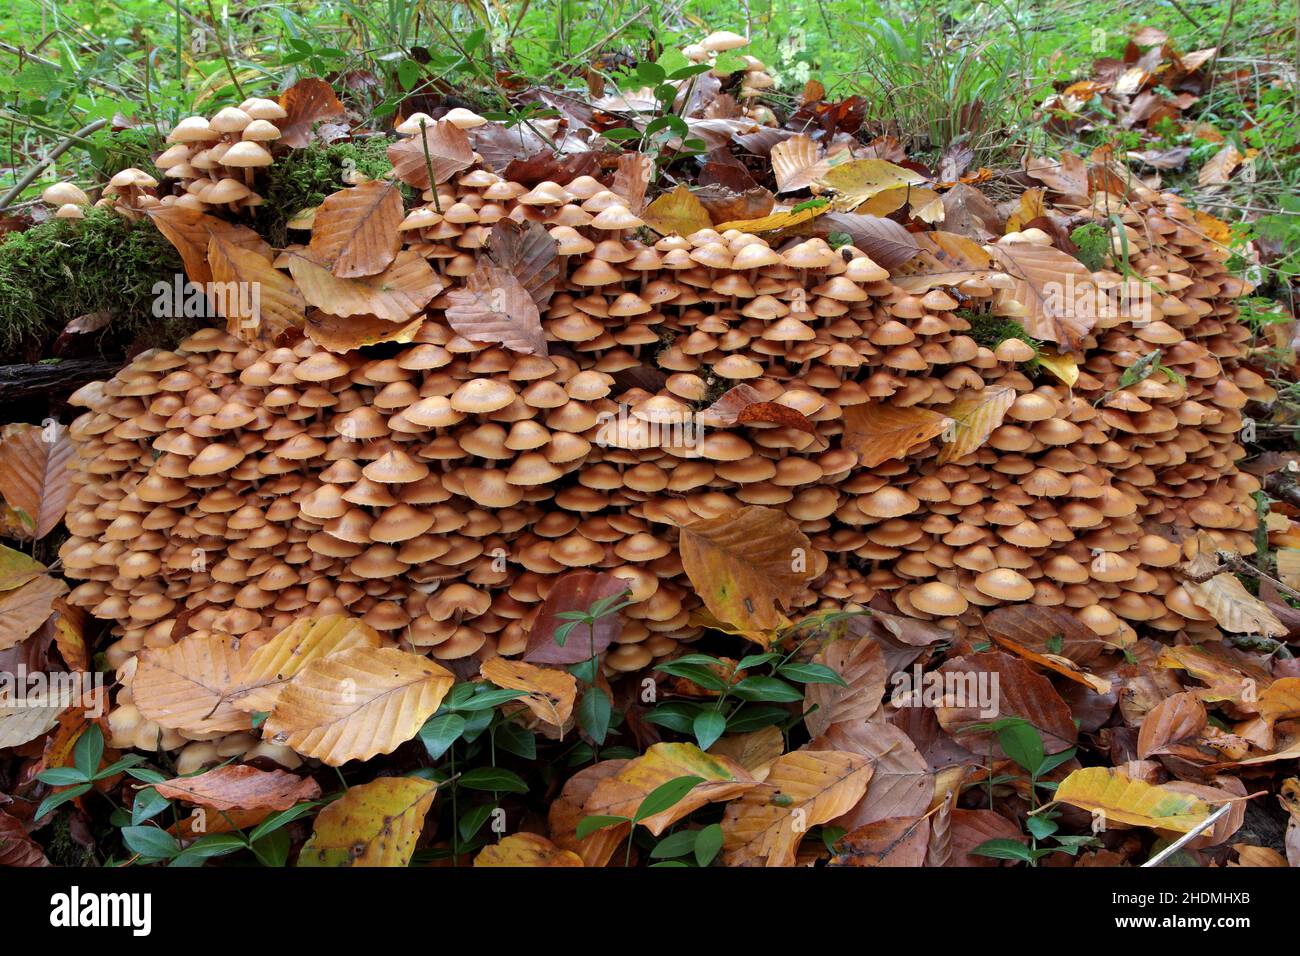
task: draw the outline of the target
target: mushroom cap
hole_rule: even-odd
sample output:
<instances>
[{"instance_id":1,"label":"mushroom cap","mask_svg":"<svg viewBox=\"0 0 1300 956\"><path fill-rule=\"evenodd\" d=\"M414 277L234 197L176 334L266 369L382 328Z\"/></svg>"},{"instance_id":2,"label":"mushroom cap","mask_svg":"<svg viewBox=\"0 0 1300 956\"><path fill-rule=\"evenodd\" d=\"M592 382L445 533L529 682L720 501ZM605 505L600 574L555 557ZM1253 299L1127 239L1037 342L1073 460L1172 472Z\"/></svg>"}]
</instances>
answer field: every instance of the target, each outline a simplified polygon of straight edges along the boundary
<instances>
[{"instance_id":1,"label":"mushroom cap","mask_svg":"<svg viewBox=\"0 0 1300 956\"><path fill-rule=\"evenodd\" d=\"M978 591L997 600L1010 601L1027 601L1035 594L1033 584L1021 574L1009 568L996 568L982 573L975 578L974 585Z\"/></svg>"},{"instance_id":2,"label":"mushroom cap","mask_svg":"<svg viewBox=\"0 0 1300 956\"><path fill-rule=\"evenodd\" d=\"M513 388L504 382L486 378L475 378L460 385L451 396L450 403L452 408L460 412L483 414L500 410L511 404L517 396Z\"/></svg>"},{"instance_id":3,"label":"mushroom cap","mask_svg":"<svg viewBox=\"0 0 1300 956\"><path fill-rule=\"evenodd\" d=\"M288 113L281 105L274 100L252 96L238 105L241 110L254 120L274 120L286 118Z\"/></svg>"},{"instance_id":4,"label":"mushroom cap","mask_svg":"<svg viewBox=\"0 0 1300 956\"><path fill-rule=\"evenodd\" d=\"M220 133L241 132L253 119L248 113L237 107L225 107L217 112L209 121L209 128Z\"/></svg>"},{"instance_id":5,"label":"mushroom cap","mask_svg":"<svg viewBox=\"0 0 1300 956\"><path fill-rule=\"evenodd\" d=\"M462 107L455 107L443 115L442 119L461 129L474 129L489 122L480 115Z\"/></svg>"},{"instance_id":6,"label":"mushroom cap","mask_svg":"<svg viewBox=\"0 0 1300 956\"><path fill-rule=\"evenodd\" d=\"M70 204L78 206L89 204L89 198L86 193L74 184L69 182L59 182L46 187L41 194L42 201L51 206L61 207Z\"/></svg>"},{"instance_id":7,"label":"mushroom cap","mask_svg":"<svg viewBox=\"0 0 1300 956\"><path fill-rule=\"evenodd\" d=\"M913 607L926 613L938 616L957 616L965 612L969 606L969 602L957 589L938 581L930 581L921 585L911 592L910 601Z\"/></svg>"},{"instance_id":8,"label":"mushroom cap","mask_svg":"<svg viewBox=\"0 0 1300 956\"><path fill-rule=\"evenodd\" d=\"M55 213L55 218L77 220L84 219L85 215L80 205L73 203L67 203L60 206Z\"/></svg>"},{"instance_id":9,"label":"mushroom cap","mask_svg":"<svg viewBox=\"0 0 1300 956\"><path fill-rule=\"evenodd\" d=\"M182 119L167 137L167 141L186 143L190 142L213 141L220 138L220 132L212 129L207 118L200 116L191 116Z\"/></svg>"},{"instance_id":10,"label":"mushroom cap","mask_svg":"<svg viewBox=\"0 0 1300 956\"><path fill-rule=\"evenodd\" d=\"M256 142L248 140L243 140L232 145L221 157L220 161L222 165L241 168L270 166L273 161L270 152Z\"/></svg>"},{"instance_id":11,"label":"mushroom cap","mask_svg":"<svg viewBox=\"0 0 1300 956\"><path fill-rule=\"evenodd\" d=\"M711 33L698 45L704 50L710 53L723 52L740 48L748 45L749 40L731 31L722 30Z\"/></svg>"}]
</instances>

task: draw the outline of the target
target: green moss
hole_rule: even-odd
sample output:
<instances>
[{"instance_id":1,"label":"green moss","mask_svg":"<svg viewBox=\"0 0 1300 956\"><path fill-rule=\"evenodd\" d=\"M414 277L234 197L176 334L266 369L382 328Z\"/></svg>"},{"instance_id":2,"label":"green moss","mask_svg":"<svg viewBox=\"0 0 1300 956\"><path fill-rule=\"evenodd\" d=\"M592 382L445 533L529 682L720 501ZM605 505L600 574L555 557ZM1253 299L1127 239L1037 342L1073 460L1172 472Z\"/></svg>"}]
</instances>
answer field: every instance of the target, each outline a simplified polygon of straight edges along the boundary
<instances>
[{"instance_id":1,"label":"green moss","mask_svg":"<svg viewBox=\"0 0 1300 956\"><path fill-rule=\"evenodd\" d=\"M971 328L965 334L971 337L978 345L993 350L1004 341L1010 338L1019 339L1032 347L1036 354L1041 350L1043 343L1031 336L1019 323L1012 319L969 310L960 310L956 313L970 322Z\"/></svg>"},{"instance_id":2,"label":"green moss","mask_svg":"<svg viewBox=\"0 0 1300 956\"><path fill-rule=\"evenodd\" d=\"M99 863L93 851L83 846L72 837L70 830L70 821L71 811L60 810L50 825L50 835L45 849L47 857L55 866L66 867L97 867Z\"/></svg>"},{"instance_id":3,"label":"green moss","mask_svg":"<svg viewBox=\"0 0 1300 956\"><path fill-rule=\"evenodd\" d=\"M0 352L12 356L23 343L42 345L78 316L109 309L114 317L109 333L121 340L168 324L152 316L153 286L160 281L168 281L183 269L180 257L168 241L148 221L132 222L108 210L91 209L82 221L50 220L23 232L11 233L0 246Z\"/></svg>"},{"instance_id":4,"label":"green moss","mask_svg":"<svg viewBox=\"0 0 1300 956\"><path fill-rule=\"evenodd\" d=\"M285 246L287 239L286 223L301 211L318 205L329 195L348 186L343 177L348 169L354 169L369 178L376 179L386 175L392 167L386 152L389 141L381 136L324 145L314 144L306 148L291 151L269 168L267 184L263 193L264 202L258 211L258 230L276 247Z\"/></svg>"}]
</instances>

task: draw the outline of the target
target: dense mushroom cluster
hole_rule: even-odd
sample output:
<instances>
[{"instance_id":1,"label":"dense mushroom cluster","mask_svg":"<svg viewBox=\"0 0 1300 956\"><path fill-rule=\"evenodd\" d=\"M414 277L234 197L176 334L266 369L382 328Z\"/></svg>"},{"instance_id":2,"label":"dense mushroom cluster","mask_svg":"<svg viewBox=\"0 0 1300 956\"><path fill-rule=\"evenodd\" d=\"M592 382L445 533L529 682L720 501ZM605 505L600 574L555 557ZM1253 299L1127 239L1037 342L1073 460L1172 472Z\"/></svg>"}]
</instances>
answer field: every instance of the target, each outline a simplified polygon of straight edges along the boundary
<instances>
[{"instance_id":1,"label":"dense mushroom cluster","mask_svg":"<svg viewBox=\"0 0 1300 956\"><path fill-rule=\"evenodd\" d=\"M88 410L71 427L79 461L62 564L80 584L69 601L117 624L109 663L124 667L141 647L168 645L191 631L225 633L263 642L303 614L352 613L392 640L446 662L518 654L555 578L573 569L605 570L628 581L633 601L607 671L637 672L702 634L701 602L683 573L678 528L753 505L782 510L816 547L799 607L884 604L960 634L986 609L1013 602L1070 607L1099 635L1127 641L1139 625L1194 634L1214 623L1172 573L1197 529L1244 554L1253 549L1255 479L1236 470L1243 405L1270 396L1264 380L1239 363L1247 330L1232 321L1241 287L1178 198L1134 185L1124 212L1126 270L1095 273L1098 285L1141 292L1149 303L1142 316L1101 315L1085 338L1073 387L1028 366L1034 349L1016 337L982 346L970 335L972 314L987 311L1008 282L996 272L920 289L902 287L861 249L800 236L774 241L735 229L653 239L626 197L592 175L526 186L474 164L429 190L400 224L404 247L429 263L428 302L414 335L367 352L332 350L298 333L269 346L209 328L170 351L153 350L73 398ZM539 225L554 243L559 277L541 312L547 355L466 338L447 317L501 222ZM187 186L181 201L199 208L255 203L247 173L261 161L226 162L236 150L259 150L275 128L268 108L255 100L204 121L183 121L159 165ZM868 468L845 442L846 411L860 405L940 411L993 389L1008 392L1004 416L976 451L944 457L941 436ZM487 121L462 109L436 122L471 131ZM1051 245L1045 233L1029 228L999 242ZM769 413L737 422L736 395ZM1124 377L1158 349L1160 373ZM420 136L435 120L414 116L397 131ZM158 730L145 722L128 734L141 747Z\"/></svg>"}]
</instances>

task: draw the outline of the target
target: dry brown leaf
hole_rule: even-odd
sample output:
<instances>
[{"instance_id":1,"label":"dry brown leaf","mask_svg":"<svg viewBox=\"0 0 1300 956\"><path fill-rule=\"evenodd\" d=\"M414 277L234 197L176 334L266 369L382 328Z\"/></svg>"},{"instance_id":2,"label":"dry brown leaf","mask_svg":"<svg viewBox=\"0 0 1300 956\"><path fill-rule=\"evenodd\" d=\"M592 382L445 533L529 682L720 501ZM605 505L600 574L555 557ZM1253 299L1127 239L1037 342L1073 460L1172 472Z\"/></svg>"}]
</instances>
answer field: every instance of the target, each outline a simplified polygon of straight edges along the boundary
<instances>
[{"instance_id":1,"label":"dry brown leaf","mask_svg":"<svg viewBox=\"0 0 1300 956\"><path fill-rule=\"evenodd\" d=\"M423 657L391 648L357 647L310 662L282 691L264 726L264 736L334 767L352 760L366 760L378 754L389 753L414 736L437 709L455 679L450 671Z\"/></svg>"},{"instance_id":2,"label":"dry brown leaf","mask_svg":"<svg viewBox=\"0 0 1300 956\"><path fill-rule=\"evenodd\" d=\"M648 227L661 235L677 234L684 237L703 229L712 228L713 224L708 212L700 201L685 184L679 184L675 189L656 198L640 213L640 217Z\"/></svg>"},{"instance_id":3,"label":"dry brown leaf","mask_svg":"<svg viewBox=\"0 0 1300 956\"><path fill-rule=\"evenodd\" d=\"M900 406L878 402L868 402L845 407L843 415L844 429L841 444L844 449L858 453L860 467L873 468L887 460L905 457L910 450L941 434L952 420L931 410L917 406Z\"/></svg>"},{"instance_id":4,"label":"dry brown leaf","mask_svg":"<svg viewBox=\"0 0 1300 956\"><path fill-rule=\"evenodd\" d=\"M760 782L766 778L773 762L782 755L785 749L785 740L780 730L774 726L769 726L753 732L727 735L719 739L708 749L708 753L729 758L741 766Z\"/></svg>"},{"instance_id":5,"label":"dry brown leaf","mask_svg":"<svg viewBox=\"0 0 1300 956\"><path fill-rule=\"evenodd\" d=\"M489 252L494 263L512 275L528 292L539 310L547 307L554 292L559 273L558 244L542 224L535 222L522 224L509 220L502 220L493 226L489 239Z\"/></svg>"},{"instance_id":6,"label":"dry brown leaf","mask_svg":"<svg viewBox=\"0 0 1300 956\"><path fill-rule=\"evenodd\" d=\"M271 340L289 328L301 328L304 323L305 303L294 281L273 265L270 259L253 250L239 246L218 234L213 234L209 241L208 258L216 295L213 304L216 311L227 319L227 331L248 342Z\"/></svg>"},{"instance_id":7,"label":"dry brown leaf","mask_svg":"<svg viewBox=\"0 0 1300 956\"><path fill-rule=\"evenodd\" d=\"M552 840L559 846L577 853L587 867L604 867L627 835L628 825L598 829L580 840L576 836L577 827L586 814L584 808L595 789L601 782L617 775L629 764L629 760L616 759L601 761L578 772L566 781L558 797L552 802L548 811L548 829Z\"/></svg>"},{"instance_id":8,"label":"dry brown leaf","mask_svg":"<svg viewBox=\"0 0 1300 956\"><path fill-rule=\"evenodd\" d=\"M314 127L319 123L329 121L340 122L346 119L345 110L329 83L317 78L306 78L298 81L280 96L280 105L288 115L276 123L281 133L278 143L295 148L305 148L315 139Z\"/></svg>"},{"instance_id":9,"label":"dry brown leaf","mask_svg":"<svg viewBox=\"0 0 1300 956\"><path fill-rule=\"evenodd\" d=\"M447 181L454 174L469 167L473 162L473 148L465 132L446 119L426 126L423 132L406 138L388 147L387 154L397 178L414 187L422 190L430 188L430 167L433 174L433 182L439 184Z\"/></svg>"},{"instance_id":10,"label":"dry brown leaf","mask_svg":"<svg viewBox=\"0 0 1300 956\"><path fill-rule=\"evenodd\" d=\"M1028 839L1017 824L993 810L964 810L959 808L953 810L950 831L950 842L953 852L949 866L990 868L1001 866L1000 861L987 857L974 855L969 852L981 844L993 839L1005 839L1027 844Z\"/></svg>"},{"instance_id":11,"label":"dry brown leaf","mask_svg":"<svg viewBox=\"0 0 1300 956\"><path fill-rule=\"evenodd\" d=\"M807 830L841 816L862 799L872 774L870 762L859 754L834 751L796 751L778 758L773 764L766 780L727 806L722 822L724 862L731 866L752 866L785 867L794 865L799 844Z\"/></svg>"},{"instance_id":12,"label":"dry brown leaf","mask_svg":"<svg viewBox=\"0 0 1300 956\"><path fill-rule=\"evenodd\" d=\"M329 265L333 275L340 278L355 278L377 274L387 268L402 246L402 236L398 229L404 216L401 193L395 183L376 180L338 191L327 197L316 210L309 248L321 265Z\"/></svg>"},{"instance_id":13,"label":"dry brown leaf","mask_svg":"<svg viewBox=\"0 0 1300 956\"><path fill-rule=\"evenodd\" d=\"M967 390L960 394L955 401L944 410L944 414L952 421L937 460L939 465L958 460L978 450L1001 423L1017 396L1015 389L1009 386L992 386L979 391Z\"/></svg>"},{"instance_id":14,"label":"dry brown leaf","mask_svg":"<svg viewBox=\"0 0 1300 956\"><path fill-rule=\"evenodd\" d=\"M340 614L298 619L256 650L236 676L226 695L236 706L251 713L271 711L285 685L312 662L355 647L380 647L382 642L379 634L363 621Z\"/></svg>"},{"instance_id":15,"label":"dry brown leaf","mask_svg":"<svg viewBox=\"0 0 1300 956\"><path fill-rule=\"evenodd\" d=\"M680 549L683 568L709 611L722 621L751 631L779 628L786 620L776 605L789 606L795 595L812 578L814 563L810 541L782 511L758 506L746 506L719 517L701 520L680 527Z\"/></svg>"},{"instance_id":16,"label":"dry brown leaf","mask_svg":"<svg viewBox=\"0 0 1300 956\"><path fill-rule=\"evenodd\" d=\"M297 252L288 257L290 271L306 301L323 312L337 316L369 315L392 322L404 322L421 311L442 288L442 282L424 257L410 249L398 254L390 266L379 274L360 278L341 279L331 274L323 264L313 260L307 252Z\"/></svg>"},{"instance_id":17,"label":"dry brown leaf","mask_svg":"<svg viewBox=\"0 0 1300 956\"><path fill-rule=\"evenodd\" d=\"M892 867L918 867L924 864L930 836L930 821L926 816L890 818L869 823L850 832L836 842L837 854L831 862L832 866Z\"/></svg>"},{"instance_id":18,"label":"dry brown leaf","mask_svg":"<svg viewBox=\"0 0 1300 956\"><path fill-rule=\"evenodd\" d=\"M818 737L826 733L835 724L861 722L872 716L881 707L888 675L886 663L881 647L869 637L839 639L830 642L812 658L814 662L828 667L842 678L847 686L821 682L805 684L804 705L805 723L811 736Z\"/></svg>"},{"instance_id":19,"label":"dry brown leaf","mask_svg":"<svg viewBox=\"0 0 1300 956\"><path fill-rule=\"evenodd\" d=\"M987 277L990 273L991 257L979 244L964 236L949 232L936 231L912 234L918 246L918 252L904 263L890 269L892 282L903 290L912 293L924 292L937 286L952 285L968 279Z\"/></svg>"},{"instance_id":20,"label":"dry brown leaf","mask_svg":"<svg viewBox=\"0 0 1300 956\"><path fill-rule=\"evenodd\" d=\"M1205 187L1226 184L1233 173L1243 160L1243 155L1233 144L1227 144L1200 168L1198 175L1198 186Z\"/></svg>"},{"instance_id":21,"label":"dry brown leaf","mask_svg":"<svg viewBox=\"0 0 1300 956\"><path fill-rule=\"evenodd\" d=\"M322 794L319 786L314 780L279 770L265 771L243 764L236 764L217 767L194 776L173 778L153 785L161 796L213 809L220 812L234 810L285 810L300 802L314 800Z\"/></svg>"},{"instance_id":22,"label":"dry brown leaf","mask_svg":"<svg viewBox=\"0 0 1300 956\"><path fill-rule=\"evenodd\" d=\"M1139 732L1137 747L1139 757L1144 759L1155 754L1165 752L1172 746L1193 739L1206 727L1207 713L1204 705L1194 692L1184 692L1167 698L1147 713Z\"/></svg>"},{"instance_id":23,"label":"dry brown leaf","mask_svg":"<svg viewBox=\"0 0 1300 956\"><path fill-rule=\"evenodd\" d=\"M253 649L238 637L216 634L190 634L174 645L141 650L131 688L134 701L142 715L164 727L192 735L240 731L252 728L250 715L238 709L227 697L237 677L253 654Z\"/></svg>"},{"instance_id":24,"label":"dry brown leaf","mask_svg":"<svg viewBox=\"0 0 1300 956\"><path fill-rule=\"evenodd\" d=\"M1111 306L1089 270L1075 258L1058 249L1026 242L1005 241L991 248L1000 265L1015 281L1013 287L1001 289L995 302L998 314L1016 317L1031 336L1039 340L1055 342L1067 351L1079 351L1100 316Z\"/></svg>"},{"instance_id":25,"label":"dry brown leaf","mask_svg":"<svg viewBox=\"0 0 1300 956\"><path fill-rule=\"evenodd\" d=\"M524 354L547 355L546 334L542 327L538 306L528 291L510 272L489 262L480 261L473 272L465 278L464 286L448 292L447 299L452 303L446 310L446 319L453 329L471 341L500 343L510 350Z\"/></svg>"},{"instance_id":26,"label":"dry brown leaf","mask_svg":"<svg viewBox=\"0 0 1300 956\"><path fill-rule=\"evenodd\" d=\"M824 735L811 740L809 750L839 750L861 754L872 762L873 774L863 799L845 814L832 822L849 831L866 824L891 817L921 815L928 809L935 795L935 777L924 758L904 731L885 720L880 711L869 720L836 724Z\"/></svg>"},{"instance_id":27,"label":"dry brown leaf","mask_svg":"<svg viewBox=\"0 0 1300 956\"><path fill-rule=\"evenodd\" d=\"M839 232L849 236L853 246L865 253L870 259L891 272L920 253L920 244L913 234L900 224L889 219L856 213L829 212L816 220L815 231L824 238L833 232Z\"/></svg>"},{"instance_id":28,"label":"dry brown leaf","mask_svg":"<svg viewBox=\"0 0 1300 956\"><path fill-rule=\"evenodd\" d=\"M73 454L73 446L66 427L51 421L43 426L18 423L6 425L0 433L0 495L10 507L22 513L29 522L32 534L37 540L46 536L62 519L73 492L69 467Z\"/></svg>"},{"instance_id":29,"label":"dry brown leaf","mask_svg":"<svg viewBox=\"0 0 1300 956\"><path fill-rule=\"evenodd\" d=\"M61 684L49 693L12 700L6 695L0 701L0 750L19 746L45 734L57 724L62 713L76 703L73 688Z\"/></svg>"},{"instance_id":30,"label":"dry brown leaf","mask_svg":"<svg viewBox=\"0 0 1300 956\"><path fill-rule=\"evenodd\" d=\"M426 320L424 315L420 314L409 320L390 321L370 315L334 316L314 309L307 314L305 329L307 337L326 350L342 354L367 346L387 342L407 344L413 341Z\"/></svg>"},{"instance_id":31,"label":"dry brown leaf","mask_svg":"<svg viewBox=\"0 0 1300 956\"><path fill-rule=\"evenodd\" d=\"M1043 183L1055 192L1068 197L1087 197L1090 193L1087 169L1084 159L1076 154L1066 152L1057 159L1051 159L1044 157L1026 157L1025 168L1029 176Z\"/></svg>"},{"instance_id":32,"label":"dry brown leaf","mask_svg":"<svg viewBox=\"0 0 1300 956\"><path fill-rule=\"evenodd\" d=\"M577 690L577 681L574 675L560 669L540 667L520 661L511 661L499 656L481 663L480 675L503 689L526 691L526 696L517 700L541 720L556 727L563 727L571 717Z\"/></svg>"},{"instance_id":33,"label":"dry brown leaf","mask_svg":"<svg viewBox=\"0 0 1300 956\"><path fill-rule=\"evenodd\" d=\"M13 868L48 867L50 864L41 846L28 835L20 820L0 810L0 867Z\"/></svg>"},{"instance_id":34,"label":"dry brown leaf","mask_svg":"<svg viewBox=\"0 0 1300 956\"><path fill-rule=\"evenodd\" d=\"M1237 634L1261 634L1271 637L1282 637L1288 634L1288 630L1269 607L1248 591L1237 576L1227 571L1221 572L1200 583L1190 579L1202 576L1219 565L1214 540L1202 534L1197 554L1182 567L1188 577L1181 583L1196 605L1211 615L1226 632Z\"/></svg>"},{"instance_id":35,"label":"dry brown leaf","mask_svg":"<svg viewBox=\"0 0 1300 956\"><path fill-rule=\"evenodd\" d=\"M820 156L820 151L816 143L806 134L797 134L772 147L770 155L771 163L777 186L777 194L805 189L830 169L830 164Z\"/></svg>"},{"instance_id":36,"label":"dry brown leaf","mask_svg":"<svg viewBox=\"0 0 1300 956\"><path fill-rule=\"evenodd\" d=\"M579 855L569 850L561 849L544 837L530 833L516 833L504 837L499 843L486 846L475 856L473 867L583 867L584 863Z\"/></svg>"},{"instance_id":37,"label":"dry brown leaf","mask_svg":"<svg viewBox=\"0 0 1300 956\"><path fill-rule=\"evenodd\" d=\"M1048 679L1034 672L1021 659L999 652L986 652L949 659L936 672L944 681L944 705L934 708L939 724L962 746L974 752L1003 755L995 736L986 732L970 732L971 725L989 723L1003 717L1020 717L1033 726L1042 738L1045 752L1052 755L1075 745L1078 733L1069 708Z\"/></svg>"},{"instance_id":38,"label":"dry brown leaf","mask_svg":"<svg viewBox=\"0 0 1300 956\"><path fill-rule=\"evenodd\" d=\"M1271 726L1279 720L1300 717L1300 678L1292 677L1285 677L1277 680L1260 692L1258 702L1259 715Z\"/></svg>"},{"instance_id":39,"label":"dry brown leaf","mask_svg":"<svg viewBox=\"0 0 1300 956\"><path fill-rule=\"evenodd\" d=\"M42 575L15 589L0 593L0 650L5 650L24 640L38 629L50 617L55 600L69 591L66 583L46 575Z\"/></svg>"},{"instance_id":40,"label":"dry brown leaf","mask_svg":"<svg viewBox=\"0 0 1300 956\"><path fill-rule=\"evenodd\" d=\"M1002 223L994 206L977 187L960 183L943 194L942 199L945 211L945 224L947 231L967 237L978 242L985 242L1002 233Z\"/></svg>"},{"instance_id":41,"label":"dry brown leaf","mask_svg":"<svg viewBox=\"0 0 1300 956\"><path fill-rule=\"evenodd\" d=\"M1087 672L1077 661L1076 655L1085 654L1093 660L1105 646L1091 629L1080 623L1076 617L1057 608L1020 605L997 608L985 617L986 631L995 642L1019 656L1049 669L1099 694L1109 694L1112 682ZM1058 639L1058 651L1051 650Z\"/></svg>"}]
</instances>

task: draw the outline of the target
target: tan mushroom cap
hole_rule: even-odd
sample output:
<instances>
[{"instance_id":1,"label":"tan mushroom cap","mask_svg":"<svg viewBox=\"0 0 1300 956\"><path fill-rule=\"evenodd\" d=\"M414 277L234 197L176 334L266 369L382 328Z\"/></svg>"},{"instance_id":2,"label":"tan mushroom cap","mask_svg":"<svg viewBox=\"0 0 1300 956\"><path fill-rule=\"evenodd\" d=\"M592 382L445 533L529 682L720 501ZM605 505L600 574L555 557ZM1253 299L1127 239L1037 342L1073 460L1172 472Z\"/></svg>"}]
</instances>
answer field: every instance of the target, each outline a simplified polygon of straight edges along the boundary
<instances>
[{"instance_id":1,"label":"tan mushroom cap","mask_svg":"<svg viewBox=\"0 0 1300 956\"><path fill-rule=\"evenodd\" d=\"M957 616L963 614L970 605L957 589L938 581L931 581L921 585L911 592L910 597L911 604L918 610L941 617Z\"/></svg>"},{"instance_id":2,"label":"tan mushroom cap","mask_svg":"<svg viewBox=\"0 0 1300 956\"><path fill-rule=\"evenodd\" d=\"M995 599L1007 601L1027 601L1034 596L1034 587L1030 581L1018 572L1008 568L997 568L978 574L973 584L978 591Z\"/></svg>"}]
</instances>

